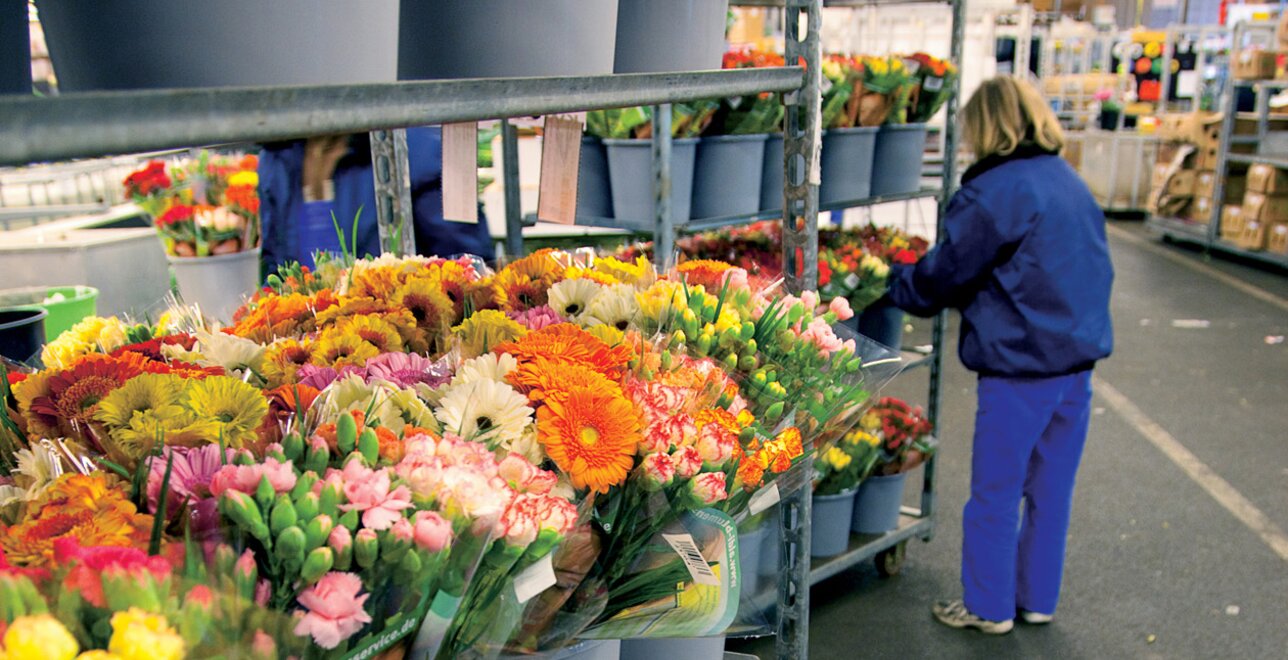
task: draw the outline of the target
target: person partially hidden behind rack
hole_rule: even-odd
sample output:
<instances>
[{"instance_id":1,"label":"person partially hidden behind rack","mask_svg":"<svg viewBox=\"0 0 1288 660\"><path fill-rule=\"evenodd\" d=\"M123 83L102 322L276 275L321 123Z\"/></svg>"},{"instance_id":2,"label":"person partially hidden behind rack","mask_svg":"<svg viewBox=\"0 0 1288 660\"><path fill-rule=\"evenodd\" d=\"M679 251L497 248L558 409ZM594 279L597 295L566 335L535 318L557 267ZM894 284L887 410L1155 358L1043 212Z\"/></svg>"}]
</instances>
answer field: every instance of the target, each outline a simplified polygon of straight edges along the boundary
<instances>
[{"instance_id":1,"label":"person partially hidden behind rack","mask_svg":"<svg viewBox=\"0 0 1288 660\"><path fill-rule=\"evenodd\" d=\"M278 266L293 260L312 268L314 251L341 252L335 224L342 228L348 243L356 217L358 226L356 246L346 246L360 257L380 254L375 191L369 137L365 134L327 136L264 145L259 158L259 188L263 234L262 265L264 274L275 272ZM471 253L491 263L495 257L494 245L481 212L479 224L448 222L442 218L441 168L441 129L437 127L408 128L407 133L415 241L418 254L448 256Z\"/></svg>"},{"instance_id":2,"label":"person partially hidden behind rack","mask_svg":"<svg viewBox=\"0 0 1288 660\"><path fill-rule=\"evenodd\" d=\"M1109 303L1113 275L1102 210L1078 175L1058 154L1065 141L1056 118L1037 91L1020 79L999 77L984 82L963 109L963 137L977 159L962 177L962 185L947 209L941 242L917 264L892 269L888 296L895 305L918 316L930 316L950 307L962 312L959 353L963 365L978 373L978 404L974 432L970 497L963 514L962 599L934 603L932 614L945 625L1003 635L1013 628L1015 617L1032 624L1051 622L1059 597L1075 477L1089 428L1092 367L1113 350Z\"/></svg>"}]
</instances>

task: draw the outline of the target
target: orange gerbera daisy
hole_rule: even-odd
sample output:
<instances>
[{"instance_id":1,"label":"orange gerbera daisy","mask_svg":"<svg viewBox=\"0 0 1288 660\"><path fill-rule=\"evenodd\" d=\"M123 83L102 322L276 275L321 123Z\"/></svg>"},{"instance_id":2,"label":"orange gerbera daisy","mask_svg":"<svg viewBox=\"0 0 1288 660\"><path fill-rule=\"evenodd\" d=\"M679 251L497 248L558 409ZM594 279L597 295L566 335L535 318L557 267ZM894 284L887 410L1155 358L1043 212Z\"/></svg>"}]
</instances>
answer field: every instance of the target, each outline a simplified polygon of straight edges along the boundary
<instances>
[{"instance_id":1,"label":"orange gerbera daisy","mask_svg":"<svg viewBox=\"0 0 1288 660\"><path fill-rule=\"evenodd\" d=\"M89 475L70 473L59 476L42 495L27 507L27 516L18 523L0 533L0 547L4 552L7 560L19 566L48 567L52 565L54 540L68 536L77 539L82 546L116 546L146 548L153 517L138 512L126 496L124 487L105 473L96 472Z\"/></svg>"},{"instance_id":2,"label":"orange gerbera daisy","mask_svg":"<svg viewBox=\"0 0 1288 660\"><path fill-rule=\"evenodd\" d=\"M378 298L384 298L390 295L408 279L409 271L405 269L386 266L384 267L368 267L356 269L346 291L347 296Z\"/></svg>"},{"instance_id":3,"label":"orange gerbera daisy","mask_svg":"<svg viewBox=\"0 0 1288 660\"><path fill-rule=\"evenodd\" d=\"M270 345L265 352L263 364L263 375L270 387L280 385L294 381L297 370L309 361L312 351L312 342L308 340L285 339Z\"/></svg>"},{"instance_id":4,"label":"orange gerbera daisy","mask_svg":"<svg viewBox=\"0 0 1288 660\"><path fill-rule=\"evenodd\" d=\"M499 309L500 303L494 283L494 275L490 277L469 282L464 287L465 294L473 310L478 311Z\"/></svg>"},{"instance_id":5,"label":"orange gerbera daisy","mask_svg":"<svg viewBox=\"0 0 1288 660\"><path fill-rule=\"evenodd\" d=\"M259 438L257 449L281 440L283 430L293 418L298 419L311 408L320 393L317 389L308 385L291 383L279 386L265 392L268 403L268 413L257 431Z\"/></svg>"},{"instance_id":6,"label":"orange gerbera daisy","mask_svg":"<svg viewBox=\"0 0 1288 660\"><path fill-rule=\"evenodd\" d=\"M625 481L634 465L634 456L641 438L642 419L639 410L622 395L581 386L569 389L565 397L550 398L537 412L538 440L559 469L566 473L574 487L601 493Z\"/></svg>"},{"instance_id":7,"label":"orange gerbera daisy","mask_svg":"<svg viewBox=\"0 0 1288 660\"><path fill-rule=\"evenodd\" d=\"M453 302L440 283L428 278L414 278L396 290L391 301L395 307L400 307L409 310L416 322L418 328L428 333L430 337L445 335L451 326L455 314Z\"/></svg>"},{"instance_id":8,"label":"orange gerbera daisy","mask_svg":"<svg viewBox=\"0 0 1288 660\"><path fill-rule=\"evenodd\" d=\"M507 312L518 312L546 305L548 288L562 279L564 269L551 255L551 250L544 249L510 263L493 278L493 288L501 309Z\"/></svg>"},{"instance_id":9,"label":"orange gerbera daisy","mask_svg":"<svg viewBox=\"0 0 1288 660\"><path fill-rule=\"evenodd\" d=\"M583 387L605 392L621 392L620 386L601 373L585 365L553 361L543 357L537 357L531 361L523 363L507 376L507 380L520 391L526 393L530 400L535 402L556 397L566 397L568 392L574 388Z\"/></svg>"},{"instance_id":10,"label":"orange gerbera daisy","mask_svg":"<svg viewBox=\"0 0 1288 660\"><path fill-rule=\"evenodd\" d=\"M166 373L172 370L164 364L152 361L138 353L127 352L119 356L91 354L82 357L70 368L57 371L44 378L30 378L20 384L15 394L32 430L44 436L82 437L101 399L131 378L143 373Z\"/></svg>"},{"instance_id":11,"label":"orange gerbera daisy","mask_svg":"<svg viewBox=\"0 0 1288 660\"><path fill-rule=\"evenodd\" d=\"M539 358L544 358L554 363L579 364L590 367L614 380L619 380L626 365L630 362L632 355L630 348L624 345L611 346L577 326L568 322L549 326L538 331L529 333L517 341L496 345L496 351L513 355L522 364Z\"/></svg>"},{"instance_id":12,"label":"orange gerbera daisy","mask_svg":"<svg viewBox=\"0 0 1288 660\"><path fill-rule=\"evenodd\" d=\"M683 262L677 266L677 272L681 274L690 286L701 285L712 291L719 291L725 271L734 267L730 264L715 260L700 259Z\"/></svg>"}]
</instances>

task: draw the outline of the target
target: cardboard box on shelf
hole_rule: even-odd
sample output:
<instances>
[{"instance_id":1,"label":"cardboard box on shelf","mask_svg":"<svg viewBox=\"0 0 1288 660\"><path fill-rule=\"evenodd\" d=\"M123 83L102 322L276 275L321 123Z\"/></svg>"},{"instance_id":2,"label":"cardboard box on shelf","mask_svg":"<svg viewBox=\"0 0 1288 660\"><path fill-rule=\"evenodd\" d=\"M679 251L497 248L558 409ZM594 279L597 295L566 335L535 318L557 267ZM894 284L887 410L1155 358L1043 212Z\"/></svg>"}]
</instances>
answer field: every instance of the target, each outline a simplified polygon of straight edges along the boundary
<instances>
[{"instance_id":1,"label":"cardboard box on shelf","mask_svg":"<svg viewBox=\"0 0 1288 660\"><path fill-rule=\"evenodd\" d=\"M1196 168L1200 170L1217 170L1217 164L1219 145L1209 145L1211 146L1200 147L1198 156L1196 160ZM1229 147L1229 153L1246 154L1250 154L1254 153L1256 149L1256 145L1250 144L1231 144Z\"/></svg>"},{"instance_id":2,"label":"cardboard box on shelf","mask_svg":"<svg viewBox=\"0 0 1288 660\"><path fill-rule=\"evenodd\" d=\"M1231 205L1227 205L1223 207L1219 226L1220 236L1224 239L1229 240L1233 240L1242 235L1244 226L1244 216L1242 207Z\"/></svg>"},{"instance_id":3,"label":"cardboard box on shelf","mask_svg":"<svg viewBox=\"0 0 1288 660\"><path fill-rule=\"evenodd\" d=\"M1242 248L1255 251L1265 249L1267 240L1267 229L1270 223L1250 219L1245 222L1242 235L1236 240L1236 244Z\"/></svg>"},{"instance_id":4,"label":"cardboard box on shelf","mask_svg":"<svg viewBox=\"0 0 1288 660\"><path fill-rule=\"evenodd\" d=\"M1182 144L1174 142L1163 142L1159 144L1156 154L1156 164L1163 165L1171 164L1182 148Z\"/></svg>"},{"instance_id":5,"label":"cardboard box on shelf","mask_svg":"<svg viewBox=\"0 0 1288 660\"><path fill-rule=\"evenodd\" d=\"M1278 51L1259 49L1245 49L1231 56L1231 74L1235 79L1246 80L1260 80L1271 79L1275 77Z\"/></svg>"},{"instance_id":6,"label":"cardboard box on shelf","mask_svg":"<svg viewBox=\"0 0 1288 660\"><path fill-rule=\"evenodd\" d=\"M1249 221L1254 220L1265 223L1288 222L1288 196L1269 196L1262 193L1247 192L1242 203L1244 217Z\"/></svg>"},{"instance_id":7,"label":"cardboard box on shelf","mask_svg":"<svg viewBox=\"0 0 1288 660\"><path fill-rule=\"evenodd\" d=\"M1225 183L1223 195L1223 201L1227 203L1238 203L1244 196L1247 189L1247 175L1232 172L1225 177ZM1194 195L1204 197L1214 197L1216 184L1218 180L1217 174L1212 171L1200 171L1195 178Z\"/></svg>"},{"instance_id":8,"label":"cardboard box on shelf","mask_svg":"<svg viewBox=\"0 0 1288 660\"><path fill-rule=\"evenodd\" d=\"M1266 251L1288 256L1288 224L1282 223L1278 223L1270 226L1267 232L1267 238Z\"/></svg>"},{"instance_id":9,"label":"cardboard box on shelf","mask_svg":"<svg viewBox=\"0 0 1288 660\"><path fill-rule=\"evenodd\" d=\"M1190 113L1168 113L1157 116L1158 123L1155 133L1161 140L1175 142L1187 142L1195 144L1200 144L1206 141L1208 124L1215 118L1219 119L1220 115L1216 113L1204 112L1192 112Z\"/></svg>"},{"instance_id":10,"label":"cardboard box on shelf","mask_svg":"<svg viewBox=\"0 0 1288 660\"><path fill-rule=\"evenodd\" d=\"M1283 194L1288 193L1288 172L1275 166L1263 163L1258 163L1249 167L1247 178L1247 190L1269 194Z\"/></svg>"},{"instance_id":11,"label":"cardboard box on shelf","mask_svg":"<svg viewBox=\"0 0 1288 660\"><path fill-rule=\"evenodd\" d=\"M1189 207L1187 218L1194 222L1205 225L1210 223L1212 219L1213 207L1213 200L1209 197L1194 197Z\"/></svg>"},{"instance_id":12,"label":"cardboard box on shelf","mask_svg":"<svg viewBox=\"0 0 1288 660\"><path fill-rule=\"evenodd\" d=\"M1167 165L1155 165L1151 181L1151 190L1157 190L1165 188L1165 195L1176 197L1187 197L1195 194L1196 170L1178 170L1173 172L1171 167Z\"/></svg>"}]
</instances>

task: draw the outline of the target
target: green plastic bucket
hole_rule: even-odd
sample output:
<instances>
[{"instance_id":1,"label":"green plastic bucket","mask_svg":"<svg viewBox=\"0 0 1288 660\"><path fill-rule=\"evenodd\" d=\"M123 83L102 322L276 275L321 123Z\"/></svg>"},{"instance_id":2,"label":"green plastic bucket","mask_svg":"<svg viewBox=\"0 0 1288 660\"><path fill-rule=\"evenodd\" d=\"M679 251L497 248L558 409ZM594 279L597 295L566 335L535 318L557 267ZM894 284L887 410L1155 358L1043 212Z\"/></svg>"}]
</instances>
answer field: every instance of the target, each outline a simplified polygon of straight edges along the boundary
<instances>
[{"instance_id":1,"label":"green plastic bucket","mask_svg":"<svg viewBox=\"0 0 1288 660\"><path fill-rule=\"evenodd\" d=\"M46 340L51 341L83 319L96 314L96 305L99 292L97 288L86 286L59 286L57 287L34 287L0 290L0 308L23 306L35 306L46 309L49 313L44 322Z\"/></svg>"}]
</instances>

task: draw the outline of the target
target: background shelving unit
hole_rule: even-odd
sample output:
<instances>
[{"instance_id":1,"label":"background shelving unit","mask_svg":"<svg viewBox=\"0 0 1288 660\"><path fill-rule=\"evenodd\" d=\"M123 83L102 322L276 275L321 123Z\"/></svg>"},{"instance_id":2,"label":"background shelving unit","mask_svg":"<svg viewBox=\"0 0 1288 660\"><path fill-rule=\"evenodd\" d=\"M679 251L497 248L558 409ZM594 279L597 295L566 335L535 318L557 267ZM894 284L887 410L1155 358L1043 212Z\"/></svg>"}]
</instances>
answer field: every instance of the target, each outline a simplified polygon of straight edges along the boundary
<instances>
[{"instance_id":1,"label":"background shelving unit","mask_svg":"<svg viewBox=\"0 0 1288 660\"><path fill-rule=\"evenodd\" d=\"M1224 200L1227 175L1230 164L1248 165L1262 163L1288 169L1288 154L1281 155L1233 153L1232 145L1256 145L1259 151L1268 145L1270 98L1273 92L1288 91L1288 80L1238 80L1228 74L1225 81L1221 98L1222 117L1215 171L1220 175L1215 178L1213 200ZM1221 217L1224 204L1215 203L1206 224L1173 217L1151 216L1147 221L1147 227L1166 238L1282 267L1288 269L1288 255L1247 249L1221 236ZM1255 117L1257 128L1255 135L1235 135L1235 122L1241 118L1238 112L1240 91L1249 89L1255 92ZM1273 36L1274 23L1239 23L1232 29L1231 50L1237 49L1249 38Z\"/></svg>"},{"instance_id":2,"label":"background shelving unit","mask_svg":"<svg viewBox=\"0 0 1288 660\"><path fill-rule=\"evenodd\" d=\"M272 141L338 133L370 132L377 198L377 218L382 249L402 255L414 252L406 137L406 127L642 105L655 105L653 140L657 254L670 255L676 231L695 231L784 216L784 264L788 288L794 292L817 287L818 213L881 203L938 197L937 237L942 236L944 212L958 175L956 158L944 158L939 188L818 207L822 7L884 6L902 4L948 4L952 10L951 61L961 63L965 0L733 0L731 4L782 8L787 61L806 64L782 68L569 77L476 79L349 85L159 90L81 93L44 97L0 96L0 167L220 144ZM784 211L694 221L679 229L673 223L668 202L670 134L669 103L758 93L781 92L786 106ZM810 562L810 489L799 489L780 504L780 549L786 565L776 593L778 656L786 659L808 656L809 585L880 554L897 563L909 538L931 538L934 522L934 458L925 464L920 508L906 510L898 529L881 536L852 538L851 549L837 558ZM930 354L904 353L904 369L926 365L930 371L928 415L938 423L945 313L934 319ZM519 205L516 158L505 159L507 254L522 254L522 219ZM947 103L943 154L957 154L957 93ZM509 121L502 121L505 152L516 153L517 131Z\"/></svg>"}]
</instances>

